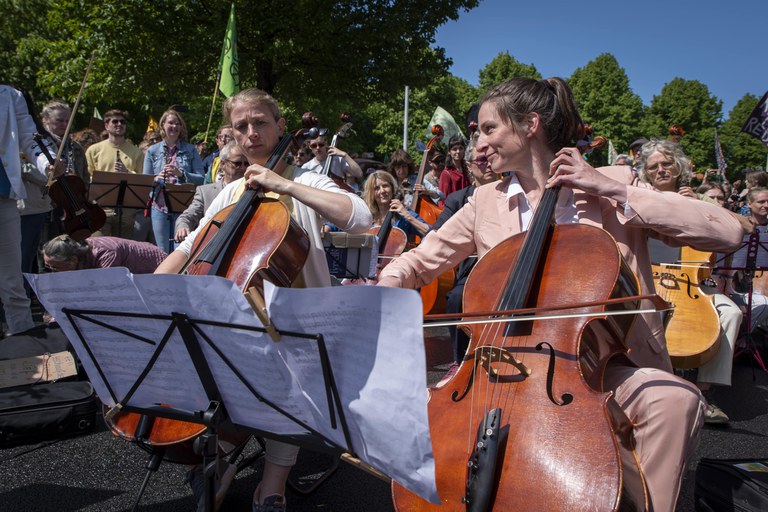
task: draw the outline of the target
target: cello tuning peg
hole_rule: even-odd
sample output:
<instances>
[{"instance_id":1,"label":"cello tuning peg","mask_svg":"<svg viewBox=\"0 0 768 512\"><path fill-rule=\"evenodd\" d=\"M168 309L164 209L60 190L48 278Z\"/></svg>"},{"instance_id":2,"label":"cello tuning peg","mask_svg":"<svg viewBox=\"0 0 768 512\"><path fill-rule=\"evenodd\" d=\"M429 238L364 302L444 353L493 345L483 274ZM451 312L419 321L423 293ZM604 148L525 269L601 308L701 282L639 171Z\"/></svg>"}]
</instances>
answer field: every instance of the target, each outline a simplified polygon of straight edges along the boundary
<instances>
[{"instance_id":1,"label":"cello tuning peg","mask_svg":"<svg viewBox=\"0 0 768 512\"><path fill-rule=\"evenodd\" d=\"M317 125L319 121L318 117L309 111L302 114L302 124L305 128L309 128L313 127Z\"/></svg>"}]
</instances>

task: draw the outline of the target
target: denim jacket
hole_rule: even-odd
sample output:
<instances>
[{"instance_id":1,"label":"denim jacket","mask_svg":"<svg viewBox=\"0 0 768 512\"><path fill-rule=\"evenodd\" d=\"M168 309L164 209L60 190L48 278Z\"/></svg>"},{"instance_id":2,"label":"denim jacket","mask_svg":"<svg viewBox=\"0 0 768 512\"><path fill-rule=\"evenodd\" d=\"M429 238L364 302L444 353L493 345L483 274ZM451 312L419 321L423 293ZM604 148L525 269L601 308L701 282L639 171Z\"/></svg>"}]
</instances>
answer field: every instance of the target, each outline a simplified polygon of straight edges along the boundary
<instances>
[{"instance_id":1,"label":"denim jacket","mask_svg":"<svg viewBox=\"0 0 768 512\"><path fill-rule=\"evenodd\" d=\"M191 143L184 141L177 141L178 149L175 156L177 166L184 171L184 179L179 180L180 183L191 183L197 185L203 184L205 177L201 158L195 147ZM149 147L144 160L143 173L154 175L162 171L165 164L165 156L164 154L165 142L162 141Z\"/></svg>"}]
</instances>

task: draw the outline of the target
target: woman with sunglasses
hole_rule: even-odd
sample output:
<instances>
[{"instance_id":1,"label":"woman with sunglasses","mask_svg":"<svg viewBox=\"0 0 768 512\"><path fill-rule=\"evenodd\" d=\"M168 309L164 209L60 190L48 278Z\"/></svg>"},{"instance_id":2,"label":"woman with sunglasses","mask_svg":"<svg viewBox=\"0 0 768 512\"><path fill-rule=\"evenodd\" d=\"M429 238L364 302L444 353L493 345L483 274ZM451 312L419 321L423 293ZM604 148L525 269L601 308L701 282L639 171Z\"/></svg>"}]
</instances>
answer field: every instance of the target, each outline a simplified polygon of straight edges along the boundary
<instances>
[{"instance_id":1,"label":"woman with sunglasses","mask_svg":"<svg viewBox=\"0 0 768 512\"><path fill-rule=\"evenodd\" d=\"M187 128L180 114L171 108L162 114L159 124L162 140L149 148L144 160L143 173L155 175L155 185L150 196L152 226L155 242L158 247L169 253L173 251L171 235L175 233L175 222L181 212L171 211L165 195L166 185L190 183L202 185L205 178L202 160L194 145L187 141Z\"/></svg>"}]
</instances>

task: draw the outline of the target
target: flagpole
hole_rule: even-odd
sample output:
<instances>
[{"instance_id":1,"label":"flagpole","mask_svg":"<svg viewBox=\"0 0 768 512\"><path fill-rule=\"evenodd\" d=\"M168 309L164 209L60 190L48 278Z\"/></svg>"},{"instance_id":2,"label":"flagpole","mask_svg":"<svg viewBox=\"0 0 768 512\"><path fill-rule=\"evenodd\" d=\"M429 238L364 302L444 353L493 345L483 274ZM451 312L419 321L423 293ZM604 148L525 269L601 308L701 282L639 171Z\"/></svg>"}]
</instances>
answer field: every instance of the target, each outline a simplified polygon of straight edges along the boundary
<instances>
[{"instance_id":1,"label":"flagpole","mask_svg":"<svg viewBox=\"0 0 768 512\"><path fill-rule=\"evenodd\" d=\"M217 80L216 78L214 93L211 107L207 126L204 141L207 145L207 140L210 129L216 101L220 83L221 73L220 70L217 74Z\"/></svg>"},{"instance_id":2,"label":"flagpole","mask_svg":"<svg viewBox=\"0 0 768 512\"><path fill-rule=\"evenodd\" d=\"M404 102L403 141L403 150L407 151L408 147L408 136L409 98L409 87L407 84L405 87Z\"/></svg>"}]
</instances>

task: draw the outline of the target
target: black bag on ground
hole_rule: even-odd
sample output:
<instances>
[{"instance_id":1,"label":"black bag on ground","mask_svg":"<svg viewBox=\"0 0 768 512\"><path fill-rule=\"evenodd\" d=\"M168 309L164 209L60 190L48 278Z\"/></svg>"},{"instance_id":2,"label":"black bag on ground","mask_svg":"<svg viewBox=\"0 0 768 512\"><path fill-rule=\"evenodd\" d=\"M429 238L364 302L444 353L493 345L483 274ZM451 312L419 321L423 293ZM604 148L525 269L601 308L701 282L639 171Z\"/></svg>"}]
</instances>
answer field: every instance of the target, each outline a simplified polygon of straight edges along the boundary
<instances>
[{"instance_id":1,"label":"black bag on ground","mask_svg":"<svg viewBox=\"0 0 768 512\"><path fill-rule=\"evenodd\" d=\"M51 382L32 383L0 388L0 448L87 433L94 429L98 407L98 402L92 386L85 378L80 368L77 374ZM67 339L60 329L40 327L0 340L0 362L69 351L74 358L74 352Z\"/></svg>"},{"instance_id":2,"label":"black bag on ground","mask_svg":"<svg viewBox=\"0 0 768 512\"><path fill-rule=\"evenodd\" d=\"M719 512L724 511L747 512L768 511L768 458L758 459L712 459L704 458L699 461L696 471L694 496L695 502L695 510L699 512Z\"/></svg>"}]
</instances>

